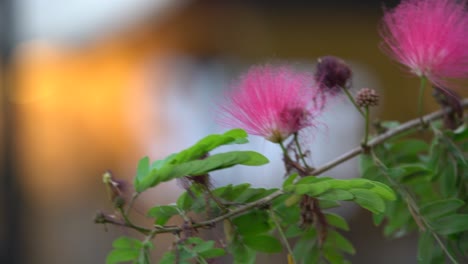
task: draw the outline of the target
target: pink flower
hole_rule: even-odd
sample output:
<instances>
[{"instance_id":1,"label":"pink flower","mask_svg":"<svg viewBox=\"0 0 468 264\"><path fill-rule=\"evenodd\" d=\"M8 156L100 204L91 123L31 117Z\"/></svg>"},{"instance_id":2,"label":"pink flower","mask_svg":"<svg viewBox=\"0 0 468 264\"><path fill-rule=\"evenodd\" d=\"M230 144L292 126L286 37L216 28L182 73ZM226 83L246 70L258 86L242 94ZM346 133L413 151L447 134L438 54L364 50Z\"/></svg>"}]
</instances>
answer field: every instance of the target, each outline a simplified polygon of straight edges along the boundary
<instances>
[{"instance_id":1,"label":"pink flower","mask_svg":"<svg viewBox=\"0 0 468 264\"><path fill-rule=\"evenodd\" d=\"M468 14L465 9L466 1L444 0L405 0L394 9L387 11L384 16L381 34L384 40L385 51L396 60L410 68L411 72L418 76L428 78L435 86L446 87L450 79L468 77Z\"/></svg>"},{"instance_id":2,"label":"pink flower","mask_svg":"<svg viewBox=\"0 0 468 264\"><path fill-rule=\"evenodd\" d=\"M241 128L245 130L250 134L263 136L268 140L277 143L281 142L292 134L297 132L302 129L314 125L313 119L321 112L323 102L320 100L315 100L319 92L313 85L314 81L313 76L305 72L298 72L287 66L274 66L266 65L264 66L254 66L245 74L241 78L233 87L233 91L227 96L227 102L221 106L222 116L219 121L224 125L228 127Z\"/></svg>"}]
</instances>

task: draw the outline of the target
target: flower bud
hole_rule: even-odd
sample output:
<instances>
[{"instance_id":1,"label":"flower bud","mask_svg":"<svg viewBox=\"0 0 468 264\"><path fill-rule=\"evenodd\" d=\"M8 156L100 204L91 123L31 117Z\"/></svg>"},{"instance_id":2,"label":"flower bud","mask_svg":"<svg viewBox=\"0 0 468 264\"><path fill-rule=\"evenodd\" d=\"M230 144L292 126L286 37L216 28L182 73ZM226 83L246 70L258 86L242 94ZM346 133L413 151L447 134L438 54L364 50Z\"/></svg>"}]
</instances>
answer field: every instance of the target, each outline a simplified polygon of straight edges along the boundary
<instances>
[{"instance_id":1,"label":"flower bud","mask_svg":"<svg viewBox=\"0 0 468 264\"><path fill-rule=\"evenodd\" d=\"M115 207L122 207L125 203L124 193L126 188L125 183L124 181L115 179L111 172L110 171L106 171L102 176L103 182L106 186L107 191L109 196L109 200L114 203Z\"/></svg>"},{"instance_id":2,"label":"flower bud","mask_svg":"<svg viewBox=\"0 0 468 264\"><path fill-rule=\"evenodd\" d=\"M377 106L379 102L379 96L376 92L375 90L367 88L363 88L358 91L358 92L356 96L356 104L360 107L368 107Z\"/></svg>"},{"instance_id":3,"label":"flower bud","mask_svg":"<svg viewBox=\"0 0 468 264\"><path fill-rule=\"evenodd\" d=\"M337 57L333 56L326 56L319 58L315 74L315 80L319 85L321 89L330 93L333 94L340 92L341 88L348 88L351 86L351 82L352 72L349 66L341 59Z\"/></svg>"}]
</instances>

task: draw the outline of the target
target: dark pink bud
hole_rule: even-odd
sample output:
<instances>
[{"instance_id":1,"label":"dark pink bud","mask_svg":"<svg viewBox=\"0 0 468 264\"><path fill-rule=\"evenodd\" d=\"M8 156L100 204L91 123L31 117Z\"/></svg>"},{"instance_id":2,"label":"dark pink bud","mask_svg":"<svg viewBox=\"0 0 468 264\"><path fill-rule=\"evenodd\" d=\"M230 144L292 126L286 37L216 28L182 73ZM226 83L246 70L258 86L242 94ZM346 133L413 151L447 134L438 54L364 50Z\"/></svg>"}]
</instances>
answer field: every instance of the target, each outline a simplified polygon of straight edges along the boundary
<instances>
[{"instance_id":1,"label":"dark pink bud","mask_svg":"<svg viewBox=\"0 0 468 264\"><path fill-rule=\"evenodd\" d=\"M106 171L103 175L103 182L106 186L108 192L109 198L116 206L117 207L122 207L125 203L125 199L124 194L127 188L125 181L115 179L113 175L110 171Z\"/></svg>"},{"instance_id":2,"label":"dark pink bud","mask_svg":"<svg viewBox=\"0 0 468 264\"><path fill-rule=\"evenodd\" d=\"M352 72L349 66L341 59L337 57L333 56L325 56L318 59L317 69L314 76L316 81L319 85L322 90L327 92L333 94L340 92L341 88L348 88L351 86L351 82Z\"/></svg>"}]
</instances>

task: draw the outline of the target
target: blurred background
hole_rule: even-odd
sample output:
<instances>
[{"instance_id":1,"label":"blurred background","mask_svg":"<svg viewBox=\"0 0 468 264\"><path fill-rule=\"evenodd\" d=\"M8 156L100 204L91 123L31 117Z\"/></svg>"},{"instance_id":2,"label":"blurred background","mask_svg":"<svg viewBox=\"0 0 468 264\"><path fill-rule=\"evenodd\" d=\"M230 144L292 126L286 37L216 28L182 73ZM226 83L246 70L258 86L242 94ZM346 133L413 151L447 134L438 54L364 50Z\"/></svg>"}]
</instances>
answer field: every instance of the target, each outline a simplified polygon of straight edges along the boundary
<instances>
[{"instance_id":1,"label":"blurred background","mask_svg":"<svg viewBox=\"0 0 468 264\"><path fill-rule=\"evenodd\" d=\"M236 1L176 0L0 0L1 87L1 158L0 223L1 263L21 264L26 263L103 263L115 237L133 233L118 228L93 224L93 218L97 210L113 212L100 176L109 168L117 178L132 180L139 158L148 155L153 160L189 146L205 135L225 131L215 123L216 106L231 81L253 64L283 61L292 63L305 69L312 69L320 56L331 55L342 57L352 66L354 73L354 90L364 87L376 88L382 96L382 103L376 113L382 119L403 121L415 117L418 80L405 72L380 51L378 27L384 6L393 8L398 1L348 1L344 0L304 1L241 0ZM350 258L354 263L416 263L416 242L414 238L384 239L379 228L373 226L369 213L352 207L342 211L350 223L351 231L346 234L356 247L358 253ZM323 125L310 139L313 163L319 165L358 145L362 134L362 122L346 100L339 99L329 106L322 121ZM229 176L222 172L214 176L215 185L248 181L256 186L271 187L279 185L282 179L279 149L259 137L251 137L252 143L241 147L265 153L273 163L260 168L237 168ZM146 194L137 202L137 217L151 206L173 202L182 190L177 184L169 183ZM357 177L357 163L355 159L327 173L335 177ZM285 263L275 255L264 255L257 262ZM437 107L428 92L425 99L425 111L434 111ZM155 259L171 245L168 240L158 242Z\"/></svg>"}]
</instances>

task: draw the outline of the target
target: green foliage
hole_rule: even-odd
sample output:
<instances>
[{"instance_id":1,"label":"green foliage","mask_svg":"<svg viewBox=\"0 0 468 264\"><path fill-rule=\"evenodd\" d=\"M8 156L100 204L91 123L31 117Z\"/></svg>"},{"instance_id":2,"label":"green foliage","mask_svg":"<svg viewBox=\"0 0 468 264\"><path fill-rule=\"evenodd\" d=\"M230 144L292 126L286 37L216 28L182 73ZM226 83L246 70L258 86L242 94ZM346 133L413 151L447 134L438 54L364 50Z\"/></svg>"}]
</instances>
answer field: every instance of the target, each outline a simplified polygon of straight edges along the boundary
<instances>
[{"instance_id":1,"label":"green foliage","mask_svg":"<svg viewBox=\"0 0 468 264\"><path fill-rule=\"evenodd\" d=\"M163 205L165 206L157 206L150 209L149 210L147 214L149 217L156 218L155 223L157 225L163 225L173 216L179 214L179 209L175 206Z\"/></svg>"},{"instance_id":2,"label":"green foliage","mask_svg":"<svg viewBox=\"0 0 468 264\"><path fill-rule=\"evenodd\" d=\"M441 200L435 201L422 205L420 211L421 215L431 220L432 219L436 219L443 216L450 214L452 214L457 211L456 210L460 208L465 204L462 200L456 199L445 199Z\"/></svg>"},{"instance_id":3,"label":"green foliage","mask_svg":"<svg viewBox=\"0 0 468 264\"><path fill-rule=\"evenodd\" d=\"M345 219L342 217L336 214L332 213L326 213L326 217L328 224L337 228L341 229L345 231L349 231L349 227Z\"/></svg>"},{"instance_id":4,"label":"green foliage","mask_svg":"<svg viewBox=\"0 0 468 264\"><path fill-rule=\"evenodd\" d=\"M131 238L125 237L120 237L114 241L112 245L114 249L109 253L106 260L106 264L113 264L126 262L130 262L140 264L145 264L150 263L149 256L149 250L153 247L151 243L144 243L139 240Z\"/></svg>"},{"instance_id":5,"label":"green foliage","mask_svg":"<svg viewBox=\"0 0 468 264\"><path fill-rule=\"evenodd\" d=\"M221 135L211 135L204 138L189 148L178 153L175 153L162 160L157 160L151 165L148 157L143 158L138 164L137 173L134 183L137 192L141 192L162 182L185 176L197 176L206 174L212 171L228 168L237 165L258 166L268 163L268 159L258 153L251 151L233 151L205 157L210 151L220 146L230 144L242 144L247 142L247 135L244 130L237 129L233 129Z\"/></svg>"},{"instance_id":6,"label":"green foliage","mask_svg":"<svg viewBox=\"0 0 468 264\"><path fill-rule=\"evenodd\" d=\"M380 182L364 179L349 179L343 180L326 177L319 177L309 176L307 177L303 177L294 184L288 184L285 188L285 190L300 195L307 195L330 201L335 201L346 200L355 202L364 208L376 213L380 213L385 211L385 201L391 201L396 199L394 192L386 185Z\"/></svg>"},{"instance_id":7,"label":"green foliage","mask_svg":"<svg viewBox=\"0 0 468 264\"><path fill-rule=\"evenodd\" d=\"M256 235L252 236L245 236L243 239L243 243L244 241L245 245L254 250L261 252L272 253L276 253L281 251L282 250L282 246L280 242L274 237L270 235Z\"/></svg>"},{"instance_id":8,"label":"green foliage","mask_svg":"<svg viewBox=\"0 0 468 264\"><path fill-rule=\"evenodd\" d=\"M173 233L174 243L158 262L164 264L210 263L210 259L218 258L229 254L235 264L256 263L257 253L273 254L287 251L288 257L284 262L299 264L318 263L349 263L347 257L357 251L343 233L351 228L344 218L328 209L340 206L343 201L354 203L371 212L375 225L383 225L383 234L389 237L399 237L415 231L419 232L417 263L443 263L448 260L461 259L461 264L468 253L468 165L466 158L468 147L468 131L464 126L454 131L442 131L437 125L431 124L432 140L426 135L424 140L409 137L414 131L407 132L372 148L359 159L361 178L342 179L320 176L305 176L294 173L285 178L281 188L254 188L249 184L228 185L215 188L191 180L174 205L156 205L147 211L147 217L155 220L151 227L141 227L131 222L124 210L120 210L122 221L117 223L134 229L146 237L142 240L126 237L117 238L106 260L108 264L128 262L138 264L150 264L150 251L153 247L152 240L158 240L160 233ZM210 155L210 151L227 144L241 144L247 142L247 135L243 130L235 129L222 134L205 137L189 148L152 163L148 157L140 159L134 183L138 194L163 182L187 176L205 176L212 171L229 168L236 165L259 166L269 162L263 155L250 151L233 151ZM202 240L200 230L222 224L224 235L213 240ZM395 128L399 123L381 123L383 129ZM167 226L169 220L183 221L178 226Z\"/></svg>"},{"instance_id":9,"label":"green foliage","mask_svg":"<svg viewBox=\"0 0 468 264\"><path fill-rule=\"evenodd\" d=\"M161 260L160 260L159 264L180 263L188 264L193 263L192 260L196 260L197 263L201 263L206 264L208 259L216 258L225 255L226 251L222 248L216 247L214 240L204 241L203 239L196 237L190 237L182 241L177 242L174 250L165 253Z\"/></svg>"},{"instance_id":10,"label":"green foliage","mask_svg":"<svg viewBox=\"0 0 468 264\"><path fill-rule=\"evenodd\" d=\"M424 141L404 138L388 141L384 145L376 147L374 151L376 158L369 155L362 155L360 161L361 174L365 178L379 181L393 187L398 193L397 199L387 205L383 213L374 215L375 224L381 224L385 218L384 235L397 237L402 236L414 230L420 230L418 257L418 263L442 263L446 257L453 259L461 258L468 250L468 244L460 243L462 238L468 236L468 207L465 203L468 199L467 190L467 180L468 166L466 160L467 150L464 145L468 140L468 133L465 125L454 131L441 131L437 124L432 124L433 139L428 143Z\"/></svg>"},{"instance_id":11,"label":"green foliage","mask_svg":"<svg viewBox=\"0 0 468 264\"><path fill-rule=\"evenodd\" d=\"M433 235L429 232L424 232L420 235L418 243L418 256L417 254L418 263L443 263L444 258L442 250L438 247L436 242L434 239Z\"/></svg>"}]
</instances>

